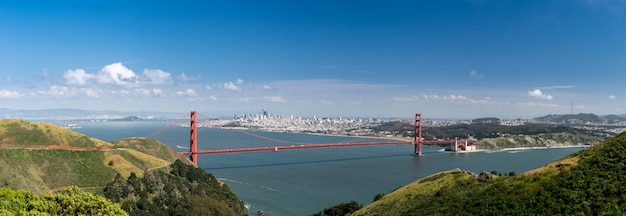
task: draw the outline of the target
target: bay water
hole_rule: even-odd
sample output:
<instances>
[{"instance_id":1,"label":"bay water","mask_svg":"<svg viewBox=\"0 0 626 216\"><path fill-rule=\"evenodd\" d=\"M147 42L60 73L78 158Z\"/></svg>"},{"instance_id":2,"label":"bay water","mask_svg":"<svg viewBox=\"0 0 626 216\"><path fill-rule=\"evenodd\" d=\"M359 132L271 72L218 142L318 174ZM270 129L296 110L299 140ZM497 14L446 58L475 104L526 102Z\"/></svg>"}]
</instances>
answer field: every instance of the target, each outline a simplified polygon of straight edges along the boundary
<instances>
[{"instance_id":1,"label":"bay water","mask_svg":"<svg viewBox=\"0 0 626 216\"><path fill-rule=\"evenodd\" d=\"M413 145L386 146L346 147L284 151L205 155L199 156L198 165L227 184L249 207L250 215L256 215L257 210L262 210L268 215L309 215L332 205L355 200L366 205L372 202L374 196L379 193L388 193L397 188L434 173L458 168L478 173L482 171L490 171L523 173L582 149L583 148L566 148L466 153L450 153L441 151L443 146L424 146L424 157L411 156ZM326 136L307 134L230 130L215 128L198 128L198 149L218 149L286 145L302 145L310 143L328 143L375 140L355 137L335 136ZM189 141L189 128L175 126L162 130L168 122L80 122L81 128L76 128L75 131L107 141L111 141L133 137L145 137L152 134L155 138L179 151L188 151Z\"/></svg>"}]
</instances>

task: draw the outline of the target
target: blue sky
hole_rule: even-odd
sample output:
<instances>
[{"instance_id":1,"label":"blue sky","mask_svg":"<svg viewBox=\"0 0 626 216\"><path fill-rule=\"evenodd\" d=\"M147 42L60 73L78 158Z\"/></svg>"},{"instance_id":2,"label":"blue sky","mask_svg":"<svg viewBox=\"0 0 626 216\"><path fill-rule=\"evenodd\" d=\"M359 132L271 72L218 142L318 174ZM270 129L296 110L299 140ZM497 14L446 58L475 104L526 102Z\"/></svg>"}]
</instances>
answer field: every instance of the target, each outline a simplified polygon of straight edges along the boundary
<instances>
[{"instance_id":1,"label":"blue sky","mask_svg":"<svg viewBox=\"0 0 626 216\"><path fill-rule=\"evenodd\" d=\"M75 108L80 109L134 111L148 110L182 112L197 110L209 116L228 116L245 113L256 113L263 109L280 115L364 117L408 117L419 111L429 118L532 117L551 114L581 113L626 114L626 1L604 1L600 0L506 1L475 0L467 1L157 1L9 1L0 2L0 108L22 109Z\"/></svg>"}]
</instances>

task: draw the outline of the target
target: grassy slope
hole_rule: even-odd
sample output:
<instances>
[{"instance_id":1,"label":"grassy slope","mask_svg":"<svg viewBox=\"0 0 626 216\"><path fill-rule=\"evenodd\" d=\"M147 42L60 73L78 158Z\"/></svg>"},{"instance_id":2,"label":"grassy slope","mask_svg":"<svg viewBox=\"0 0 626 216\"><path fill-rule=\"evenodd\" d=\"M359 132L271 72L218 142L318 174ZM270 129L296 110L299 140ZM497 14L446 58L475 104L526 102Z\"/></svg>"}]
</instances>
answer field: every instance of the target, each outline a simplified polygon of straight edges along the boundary
<instances>
[{"instance_id":1,"label":"grassy slope","mask_svg":"<svg viewBox=\"0 0 626 216\"><path fill-rule=\"evenodd\" d=\"M153 139L130 139L118 141L114 144L93 138L47 123L32 123L21 120L0 120L0 186L7 186L18 189L24 189L39 193L45 193L55 189L62 189L70 185L76 185L80 187L102 187L112 180L117 173L127 177L132 171L140 175L146 170L163 167L178 159L185 159L168 147Z\"/></svg>"},{"instance_id":2,"label":"grassy slope","mask_svg":"<svg viewBox=\"0 0 626 216\"><path fill-rule=\"evenodd\" d=\"M482 182L478 181L476 176L465 172L451 171L435 174L412 183L393 192L353 214L354 215L534 215L539 214L546 215L601 214L624 215L626 207L626 196L623 195L626 188L623 183L626 179L626 133L590 148L571 155L542 167L514 177L499 177L490 181Z\"/></svg>"},{"instance_id":3,"label":"grassy slope","mask_svg":"<svg viewBox=\"0 0 626 216\"><path fill-rule=\"evenodd\" d=\"M150 138L133 138L111 142L119 148L124 148L131 149L151 155L153 155L157 157L168 161L173 162L178 159L182 161L189 162L186 158L171 148L161 143L157 140Z\"/></svg>"},{"instance_id":4,"label":"grassy slope","mask_svg":"<svg viewBox=\"0 0 626 216\"><path fill-rule=\"evenodd\" d=\"M550 147L567 146L576 145L595 144L601 142L601 138L583 134L564 133L552 133L533 135L525 135L521 136L515 135L499 138L479 140L476 144L479 149L485 149L494 150L507 148L528 147Z\"/></svg>"},{"instance_id":5,"label":"grassy slope","mask_svg":"<svg viewBox=\"0 0 626 216\"><path fill-rule=\"evenodd\" d=\"M5 120L0 120L0 144L4 147L17 147L40 146L47 146L51 147L60 146L68 146L90 148L100 148L104 149L113 147L113 144L89 137L67 129L48 123L31 123L24 120L9 119Z\"/></svg>"},{"instance_id":6,"label":"grassy slope","mask_svg":"<svg viewBox=\"0 0 626 216\"><path fill-rule=\"evenodd\" d=\"M435 196L439 191L446 190L448 186L451 182L455 182L459 183L464 182L475 182L475 176L470 173L457 170L452 170L431 175L422 179L400 188L385 196L381 199L361 209L352 215L406 215L414 206L408 203L413 203L428 204L430 198Z\"/></svg>"}]
</instances>

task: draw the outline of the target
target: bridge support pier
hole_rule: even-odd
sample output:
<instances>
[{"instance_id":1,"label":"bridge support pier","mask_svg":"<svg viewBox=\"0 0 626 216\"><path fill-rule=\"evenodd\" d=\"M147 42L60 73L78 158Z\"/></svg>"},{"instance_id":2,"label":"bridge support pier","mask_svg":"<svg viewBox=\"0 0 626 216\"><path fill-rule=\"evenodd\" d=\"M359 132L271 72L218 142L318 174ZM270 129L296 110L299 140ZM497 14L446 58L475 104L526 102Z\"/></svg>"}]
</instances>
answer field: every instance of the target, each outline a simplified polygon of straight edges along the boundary
<instances>
[{"instance_id":1,"label":"bridge support pier","mask_svg":"<svg viewBox=\"0 0 626 216\"><path fill-rule=\"evenodd\" d=\"M196 121L197 123L196 111L191 111L190 116L190 159L196 166L198 165L197 142L197 128Z\"/></svg>"},{"instance_id":2,"label":"bridge support pier","mask_svg":"<svg viewBox=\"0 0 626 216\"><path fill-rule=\"evenodd\" d=\"M423 143L422 134L422 114L418 112L415 116L415 122L414 141L413 140L414 147L414 155L419 156L423 156L422 149L422 141Z\"/></svg>"}]
</instances>

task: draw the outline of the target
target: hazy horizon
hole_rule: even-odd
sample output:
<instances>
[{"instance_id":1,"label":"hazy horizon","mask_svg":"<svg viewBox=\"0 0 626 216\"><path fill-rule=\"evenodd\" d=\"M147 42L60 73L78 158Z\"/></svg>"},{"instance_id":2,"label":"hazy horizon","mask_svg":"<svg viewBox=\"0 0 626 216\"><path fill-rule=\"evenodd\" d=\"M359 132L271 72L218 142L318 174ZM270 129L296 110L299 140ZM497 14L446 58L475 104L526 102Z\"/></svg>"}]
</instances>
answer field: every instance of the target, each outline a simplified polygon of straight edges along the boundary
<instances>
[{"instance_id":1,"label":"hazy horizon","mask_svg":"<svg viewBox=\"0 0 626 216\"><path fill-rule=\"evenodd\" d=\"M173 112L150 110L127 111L113 110L94 110L69 108L47 109L11 109L0 107L0 111L5 110L11 112L17 112L21 111L26 112L43 112L56 111L60 112L69 111L77 111L89 113L112 114L122 116L156 117L160 118L167 117L172 117L172 115L180 115L181 118L187 116L189 112ZM538 116L515 116L511 117L501 116L486 116L462 117L428 116L422 113L423 117L428 120L467 120L483 118L516 119L529 119L546 116L547 115L568 115L572 113L556 114L558 113L549 114ZM386 117L382 116L344 116L322 115L292 115L296 117L311 118L315 117L324 118L344 118L348 119L355 118L365 118L388 119L413 119L415 114L416 113L411 113L406 116L390 116ZM205 118L232 119L235 115L239 116L247 114L259 114L262 112L254 112L226 114L213 114L201 111L197 111L201 116L201 118ZM60 113L46 113L47 117L52 117L66 115L69 113L58 114ZM267 114L279 116L289 116L293 114L272 113L270 110ZM572 115L580 114L593 114L595 113L574 113ZM9 114L8 116L0 116L0 118L12 117ZM77 116L79 116L83 113L72 113ZM42 114L31 119L35 119L40 118ZM626 114L606 114L609 115L626 115ZM607 116L603 115L595 114L599 116ZM25 115L23 112L19 115Z\"/></svg>"}]
</instances>

